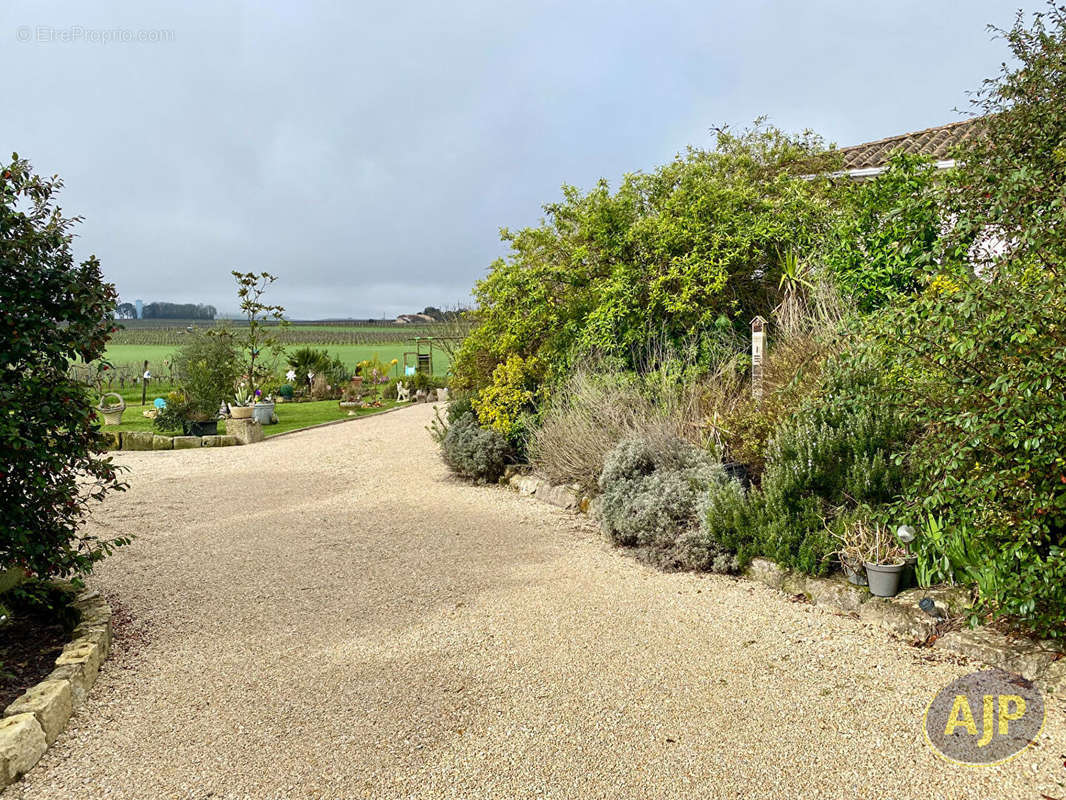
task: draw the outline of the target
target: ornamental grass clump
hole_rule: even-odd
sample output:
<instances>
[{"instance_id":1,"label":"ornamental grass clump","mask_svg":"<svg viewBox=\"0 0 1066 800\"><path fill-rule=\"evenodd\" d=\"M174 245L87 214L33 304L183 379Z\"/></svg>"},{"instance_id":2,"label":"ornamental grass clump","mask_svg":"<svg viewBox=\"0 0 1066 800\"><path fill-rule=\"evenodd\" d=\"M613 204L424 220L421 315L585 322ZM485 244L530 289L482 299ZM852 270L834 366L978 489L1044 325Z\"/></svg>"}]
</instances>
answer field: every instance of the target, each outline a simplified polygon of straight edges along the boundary
<instances>
[{"instance_id":1,"label":"ornamental grass clump","mask_svg":"<svg viewBox=\"0 0 1066 800\"><path fill-rule=\"evenodd\" d=\"M640 557L666 569L700 569L721 572L735 571L736 561L733 554L698 533L705 495L709 488L729 480L721 466L709 454L679 439L671 437L662 439L632 438L620 442L607 457L599 483L602 494L601 523L612 540L620 545L637 548Z\"/></svg>"}]
</instances>

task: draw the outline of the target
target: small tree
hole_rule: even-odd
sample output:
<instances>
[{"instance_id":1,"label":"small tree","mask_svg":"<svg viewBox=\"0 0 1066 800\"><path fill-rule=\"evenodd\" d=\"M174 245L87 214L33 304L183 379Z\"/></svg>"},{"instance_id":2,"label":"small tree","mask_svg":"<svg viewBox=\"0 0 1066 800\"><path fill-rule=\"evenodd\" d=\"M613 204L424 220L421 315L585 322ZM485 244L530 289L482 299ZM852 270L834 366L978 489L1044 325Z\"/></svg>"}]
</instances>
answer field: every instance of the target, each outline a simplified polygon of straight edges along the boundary
<instances>
[{"instance_id":1,"label":"small tree","mask_svg":"<svg viewBox=\"0 0 1066 800\"><path fill-rule=\"evenodd\" d=\"M45 179L34 174L29 163L16 155L0 172L0 342L0 574L17 566L39 576L83 574L115 547L128 542L126 536L100 540L79 531L92 501L102 500L109 491L125 489L110 458L97 457L105 448L86 383L69 378L68 365L74 358L89 362L100 358L114 329L115 287L105 282L95 255L76 265L71 251L72 227L80 219L64 217L54 200L63 183L56 177Z\"/></svg>"},{"instance_id":2,"label":"small tree","mask_svg":"<svg viewBox=\"0 0 1066 800\"><path fill-rule=\"evenodd\" d=\"M268 326L272 322L279 326L287 324L284 318L284 307L279 305L269 305L263 302L262 298L268 287L278 278L270 273L239 272L235 270L232 273L237 283L240 307L249 324L242 330L237 342L245 348L248 367L248 387L250 396L254 396L257 379L256 363L265 349L276 358L281 356L284 349L279 339Z\"/></svg>"},{"instance_id":3,"label":"small tree","mask_svg":"<svg viewBox=\"0 0 1066 800\"><path fill-rule=\"evenodd\" d=\"M232 330L223 326L215 335L207 336L201 333L194 334L190 341L178 350L173 357L173 374L187 397L189 410L203 419L216 418L222 402L231 397L242 370L241 354L234 340Z\"/></svg>"}]
</instances>

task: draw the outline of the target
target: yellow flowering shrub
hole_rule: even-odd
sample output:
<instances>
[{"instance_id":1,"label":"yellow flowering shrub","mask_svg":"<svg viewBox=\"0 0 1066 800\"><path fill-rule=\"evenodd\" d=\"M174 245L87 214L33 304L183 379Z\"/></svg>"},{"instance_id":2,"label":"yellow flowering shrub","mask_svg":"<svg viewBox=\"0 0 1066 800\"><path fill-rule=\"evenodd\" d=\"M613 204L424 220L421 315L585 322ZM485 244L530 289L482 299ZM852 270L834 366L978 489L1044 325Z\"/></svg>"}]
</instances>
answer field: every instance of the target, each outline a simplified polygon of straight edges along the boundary
<instances>
[{"instance_id":1,"label":"yellow flowering shrub","mask_svg":"<svg viewBox=\"0 0 1066 800\"><path fill-rule=\"evenodd\" d=\"M480 425L500 433L513 442L524 437L525 429L524 417L534 411L540 398L541 391L539 387L544 374L544 363L535 356L525 359L517 355L513 355L495 368L492 375L492 383L480 391L471 403Z\"/></svg>"}]
</instances>

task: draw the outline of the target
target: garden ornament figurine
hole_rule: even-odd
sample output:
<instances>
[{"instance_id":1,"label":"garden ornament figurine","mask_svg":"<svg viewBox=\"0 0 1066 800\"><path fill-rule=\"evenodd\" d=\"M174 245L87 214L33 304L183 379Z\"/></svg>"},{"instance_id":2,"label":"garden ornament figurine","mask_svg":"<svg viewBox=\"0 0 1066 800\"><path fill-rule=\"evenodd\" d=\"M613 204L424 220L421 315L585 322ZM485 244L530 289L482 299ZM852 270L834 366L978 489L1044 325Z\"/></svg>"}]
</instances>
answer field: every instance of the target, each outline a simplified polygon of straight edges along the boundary
<instances>
[{"instance_id":1,"label":"garden ornament figurine","mask_svg":"<svg viewBox=\"0 0 1066 800\"><path fill-rule=\"evenodd\" d=\"M397 400L400 402L404 402L410 400L410 389L402 382L397 382Z\"/></svg>"}]
</instances>

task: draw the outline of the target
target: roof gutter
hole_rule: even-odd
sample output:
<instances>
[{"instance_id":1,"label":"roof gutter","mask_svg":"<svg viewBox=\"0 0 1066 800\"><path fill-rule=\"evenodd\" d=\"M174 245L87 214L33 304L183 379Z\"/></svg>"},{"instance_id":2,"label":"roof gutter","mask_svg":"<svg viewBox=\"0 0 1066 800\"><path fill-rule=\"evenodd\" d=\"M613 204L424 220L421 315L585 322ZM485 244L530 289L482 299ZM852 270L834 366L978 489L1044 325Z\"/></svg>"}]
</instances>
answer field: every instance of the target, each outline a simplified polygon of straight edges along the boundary
<instances>
[{"instance_id":1,"label":"roof gutter","mask_svg":"<svg viewBox=\"0 0 1066 800\"><path fill-rule=\"evenodd\" d=\"M860 180L877 177L888 170L889 166L880 166L878 167L872 167L837 171L829 174L826 176L832 178L845 177L849 177L856 180ZM934 162L933 166L938 170L943 170L950 169L956 166L956 159L948 159ZM811 175L813 176L804 176L813 179L820 176Z\"/></svg>"}]
</instances>

